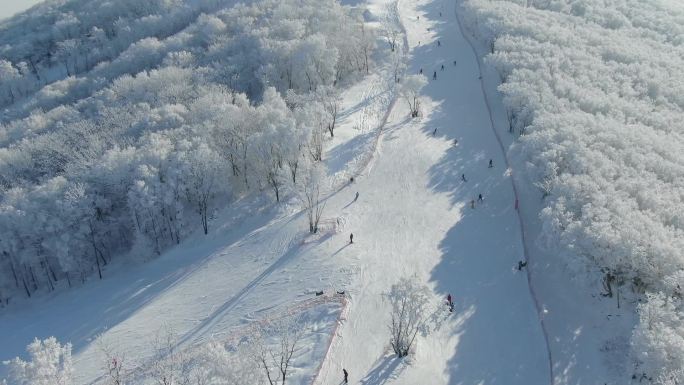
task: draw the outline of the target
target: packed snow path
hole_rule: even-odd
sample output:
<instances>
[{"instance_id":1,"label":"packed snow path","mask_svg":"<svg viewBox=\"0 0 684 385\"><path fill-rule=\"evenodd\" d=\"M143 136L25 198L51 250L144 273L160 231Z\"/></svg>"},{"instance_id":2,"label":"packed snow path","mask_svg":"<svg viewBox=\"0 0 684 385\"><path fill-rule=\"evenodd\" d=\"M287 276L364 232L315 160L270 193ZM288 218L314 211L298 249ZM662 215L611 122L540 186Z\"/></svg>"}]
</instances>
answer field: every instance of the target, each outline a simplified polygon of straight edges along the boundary
<instances>
[{"instance_id":1,"label":"packed snow path","mask_svg":"<svg viewBox=\"0 0 684 385\"><path fill-rule=\"evenodd\" d=\"M337 237L339 250L336 258L351 259L358 275L350 287L352 298L347 322L341 326L317 384L336 384L342 379L342 368L349 370L351 383L368 384L550 384L548 350L524 272L517 272L516 265L524 256L513 190L505 165L504 155L491 128L489 113L480 84L477 60L459 29L452 2L400 0L400 11L407 31L410 48L409 72L416 73L421 69L431 79L423 94L422 119L409 120L406 105L398 104L391 115L374 164L365 177L359 178L349 192L360 191L360 200L342 211L356 242L346 247L349 237ZM401 276L414 276L418 280L431 283L437 296L453 295L457 308L446 324L419 343L411 365L406 365L389 353L387 325L389 304L383 302L382 295ZM483 194L484 202L478 202L478 194ZM493 161L493 168L488 167L489 158Z\"/></svg>"}]
</instances>

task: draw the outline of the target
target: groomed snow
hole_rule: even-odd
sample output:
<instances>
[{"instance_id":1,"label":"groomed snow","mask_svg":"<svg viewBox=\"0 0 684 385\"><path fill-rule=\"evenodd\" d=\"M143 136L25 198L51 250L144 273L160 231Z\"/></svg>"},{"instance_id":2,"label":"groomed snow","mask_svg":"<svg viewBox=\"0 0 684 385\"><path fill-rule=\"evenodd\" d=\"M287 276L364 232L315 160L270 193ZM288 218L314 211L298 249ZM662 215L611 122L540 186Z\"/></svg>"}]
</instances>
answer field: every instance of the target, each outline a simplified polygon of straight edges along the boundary
<instances>
[{"instance_id":1,"label":"groomed snow","mask_svg":"<svg viewBox=\"0 0 684 385\"><path fill-rule=\"evenodd\" d=\"M306 238L306 220L291 205L243 216L228 212L222 216L223 225L207 239L198 236L130 274L123 273L35 303L0 316L0 361L18 355L32 338L51 336L73 342L78 384L91 383L99 377L100 363L93 337L102 332L128 352L130 361L148 358L155 332L166 325L179 332L186 347L229 335L234 328L284 310L313 296L314 290L346 289L349 305L315 384L338 384L346 367L354 384L550 384L547 346L525 272L514 268L524 256L513 190L502 151L493 132L481 87L477 59L459 29L452 1L399 1L399 9L408 36L408 73L438 74L424 89L421 119L408 119L408 108L401 98L393 107L370 164L354 182L328 198L324 219L328 223L341 222L315 239ZM431 335L420 339L410 365L389 355L387 324L389 304L383 301L382 293L404 275L429 284L438 300L451 293L456 303L455 312ZM344 180L340 175L353 174L367 154L350 154L350 148L373 149L373 131L355 131L362 105L373 102L368 90L383 90L382 75L373 75L370 87L356 87L344 96L347 109L355 108L340 125L333 146L327 153L329 167L338 184ZM369 0L371 14L381 14L389 0ZM306 362L309 371L321 362ZM353 140L365 143L347 148ZM354 243L349 245L349 234L354 233ZM478 193L483 195L484 202L477 202ZM381 111L374 109L376 121ZM486 166L492 158L494 168Z\"/></svg>"}]
</instances>

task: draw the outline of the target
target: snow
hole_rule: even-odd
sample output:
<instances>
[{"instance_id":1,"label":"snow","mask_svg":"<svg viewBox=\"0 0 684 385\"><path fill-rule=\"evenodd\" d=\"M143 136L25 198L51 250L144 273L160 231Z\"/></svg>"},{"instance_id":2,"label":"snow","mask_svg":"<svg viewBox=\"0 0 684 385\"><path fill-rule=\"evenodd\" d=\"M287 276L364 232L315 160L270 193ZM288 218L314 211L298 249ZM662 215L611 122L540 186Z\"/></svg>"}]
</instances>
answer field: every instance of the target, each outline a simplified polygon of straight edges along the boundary
<instances>
[{"instance_id":1,"label":"snow","mask_svg":"<svg viewBox=\"0 0 684 385\"><path fill-rule=\"evenodd\" d=\"M567 267L568 261L564 261L559 253L552 253L537 239L543 228L538 214L544 207L538 189L525 181L520 172L513 175L518 192L521 221L527 239L526 252L530 261L528 267L549 336L549 346L553 364L554 384L620 384L629 383L633 370L629 365L629 337L636 323L634 306L638 299L627 290L620 290L621 301L619 309L616 299L604 298L598 295L596 289L583 281L572 280ZM484 65L480 59L480 68L482 72L482 87L486 92L492 115L492 124L496 130L502 146L507 149L512 145L514 136L509 134L505 108L497 89L500 79L494 67ZM471 41L480 58L487 54L487 48L478 44L471 36ZM515 169L519 166L512 164Z\"/></svg>"},{"instance_id":2,"label":"snow","mask_svg":"<svg viewBox=\"0 0 684 385\"><path fill-rule=\"evenodd\" d=\"M375 384L380 383L417 384L430 377L430 383L519 383L549 383L548 363L545 343L524 274L512 269L523 253L509 176L503 166L503 155L489 126L489 118L479 85L476 59L459 33L452 8L441 3L400 1L400 7L411 47L409 71L416 73L421 67L428 76L437 71L438 78L424 89L422 120L408 120L408 107L400 102L393 112L380 144L379 154L373 168L352 187L361 192L359 201L342 212L350 219L356 242L341 253L342 258L350 258L359 273L350 288L352 295L348 322L344 324L323 369L320 383L331 383L340 376L342 366L349 371L353 383ZM400 276L412 276L431 283L437 296L454 295L456 306L454 317L440 329L418 343L417 352L410 366L404 366L388 355L387 308L381 296ZM481 192L485 201L472 210L468 203ZM494 162L494 170L486 167L490 157ZM468 183L461 182L460 174L465 173ZM438 37L442 46L435 46Z\"/></svg>"},{"instance_id":3,"label":"snow","mask_svg":"<svg viewBox=\"0 0 684 385\"><path fill-rule=\"evenodd\" d=\"M94 337L101 333L127 352L129 362L143 363L151 354L154 333L167 325L180 333L182 347L195 346L214 339L226 339L250 323L282 313L311 299L317 290L347 290L348 307L322 308L316 330L333 338L329 351L326 338L308 338L292 383L339 384L345 367L353 384L445 384L550 384L549 348L539 317L549 323L554 360L563 359L555 383L593 383L591 361L600 358L588 341L596 335L582 327L590 316L582 303L553 283L564 275L535 261L540 251L533 248L530 269L532 281L543 300L536 307L526 272L516 270L517 261L526 259L510 171L490 121L503 122L506 114L495 99L492 118L483 93L477 58L459 28L452 1L399 0L399 8L408 43L408 73L417 73L421 67L430 79L434 70L438 76L423 89L421 117L410 120L408 107L402 99L390 105L392 94L387 88L387 67L345 92L340 125L324 158L335 186L326 201L325 221L341 225L326 227L318 237L307 237L305 216L292 204L261 210L262 202L247 202L223 213L208 238L199 234L159 258L129 272L125 270L73 290L37 300L0 315L0 361L20 354L33 337L55 336L62 342L72 341L78 385L96 382L101 368ZM402 276L428 283L437 299L453 295L456 309L435 331L420 340L410 361L396 360L390 353L387 326L390 306L382 296ZM520 201L525 221L534 223L535 207L529 197ZM382 14L388 0L368 0L371 14ZM380 137L374 128L391 107ZM350 175L355 175L355 182L346 184ZM489 93L496 84L485 83ZM373 123L363 127L364 116ZM349 245L349 234L354 233L354 243ZM487 72L485 80L497 79ZM491 158L495 167L486 167Z\"/></svg>"}]
</instances>

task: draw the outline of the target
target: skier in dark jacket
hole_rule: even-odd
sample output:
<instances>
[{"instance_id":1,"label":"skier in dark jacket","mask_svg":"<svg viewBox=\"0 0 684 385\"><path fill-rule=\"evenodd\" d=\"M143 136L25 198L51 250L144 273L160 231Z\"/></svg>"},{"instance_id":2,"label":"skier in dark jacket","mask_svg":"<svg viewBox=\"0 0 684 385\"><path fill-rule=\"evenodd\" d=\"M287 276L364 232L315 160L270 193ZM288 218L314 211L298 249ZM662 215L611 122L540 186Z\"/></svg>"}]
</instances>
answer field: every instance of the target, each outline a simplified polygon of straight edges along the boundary
<instances>
[{"instance_id":1,"label":"skier in dark jacket","mask_svg":"<svg viewBox=\"0 0 684 385\"><path fill-rule=\"evenodd\" d=\"M348 382L348 372L343 367L344 383L347 384Z\"/></svg>"},{"instance_id":2,"label":"skier in dark jacket","mask_svg":"<svg viewBox=\"0 0 684 385\"><path fill-rule=\"evenodd\" d=\"M461 178L463 182L467 182L467 180L464 174L462 174Z\"/></svg>"},{"instance_id":3,"label":"skier in dark jacket","mask_svg":"<svg viewBox=\"0 0 684 385\"><path fill-rule=\"evenodd\" d=\"M482 194L479 194L478 197L478 201L481 202L483 201L483 197Z\"/></svg>"},{"instance_id":4,"label":"skier in dark jacket","mask_svg":"<svg viewBox=\"0 0 684 385\"><path fill-rule=\"evenodd\" d=\"M436 71L434 71L433 76L433 80L436 80L437 78Z\"/></svg>"},{"instance_id":5,"label":"skier in dark jacket","mask_svg":"<svg viewBox=\"0 0 684 385\"><path fill-rule=\"evenodd\" d=\"M492 168L493 168L493 161L491 158L489 161L489 166L487 167Z\"/></svg>"},{"instance_id":6,"label":"skier in dark jacket","mask_svg":"<svg viewBox=\"0 0 684 385\"><path fill-rule=\"evenodd\" d=\"M350 233L350 244L353 244L353 233Z\"/></svg>"}]
</instances>

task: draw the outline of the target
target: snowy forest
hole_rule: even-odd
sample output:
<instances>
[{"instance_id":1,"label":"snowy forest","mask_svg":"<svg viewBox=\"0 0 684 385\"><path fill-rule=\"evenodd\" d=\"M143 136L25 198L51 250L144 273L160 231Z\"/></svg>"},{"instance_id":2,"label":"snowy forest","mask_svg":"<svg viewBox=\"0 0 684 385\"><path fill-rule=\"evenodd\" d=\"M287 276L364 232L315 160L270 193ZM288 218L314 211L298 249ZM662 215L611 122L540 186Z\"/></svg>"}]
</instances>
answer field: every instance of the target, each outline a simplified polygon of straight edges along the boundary
<instances>
[{"instance_id":1,"label":"snowy forest","mask_svg":"<svg viewBox=\"0 0 684 385\"><path fill-rule=\"evenodd\" d=\"M296 189L321 159L324 141L333 135L339 99L338 86L352 83L368 72L376 38L366 29L360 11L331 0L263 0L251 5L211 0L196 2L131 0L120 2L79 1L46 3L33 10L30 19L14 18L0 24L0 102L3 110L0 134L0 298L5 303L14 295L31 296L34 292L83 281L102 274L102 268L121 255L143 260L181 242L191 231L208 231L212 214L221 206L253 192L269 192L275 202Z\"/></svg>"},{"instance_id":2,"label":"snowy forest","mask_svg":"<svg viewBox=\"0 0 684 385\"><path fill-rule=\"evenodd\" d=\"M581 279L599 276L608 292L618 285L641 295L646 300L638 305L639 321L631 340L637 371L663 383L682 383L684 356L684 202L683 190L684 150L684 84L681 79L684 69L684 9L680 4L630 0L610 1L529 0L517 1L467 0L464 4L470 28L491 50L485 61L497 69L502 81L500 88L509 117L510 131L520 138L511 150L528 181L539 188L545 207L541 214L544 230L540 240L551 253L560 253L568 267Z\"/></svg>"},{"instance_id":3,"label":"snowy forest","mask_svg":"<svg viewBox=\"0 0 684 385\"><path fill-rule=\"evenodd\" d=\"M0 23L0 384L221 384L232 383L305 384L350 383L412 385L431 377L434 384L684 384L684 3L673 0L47 0Z\"/></svg>"}]
</instances>

